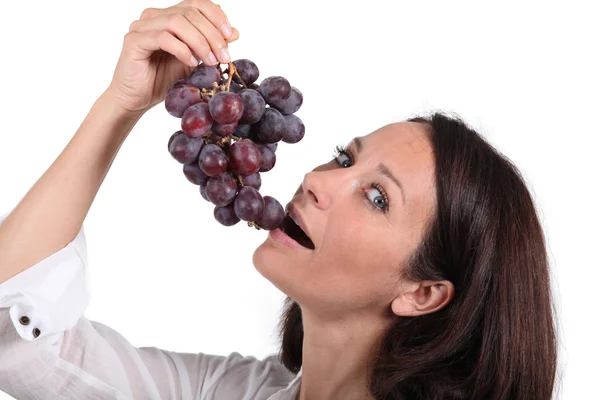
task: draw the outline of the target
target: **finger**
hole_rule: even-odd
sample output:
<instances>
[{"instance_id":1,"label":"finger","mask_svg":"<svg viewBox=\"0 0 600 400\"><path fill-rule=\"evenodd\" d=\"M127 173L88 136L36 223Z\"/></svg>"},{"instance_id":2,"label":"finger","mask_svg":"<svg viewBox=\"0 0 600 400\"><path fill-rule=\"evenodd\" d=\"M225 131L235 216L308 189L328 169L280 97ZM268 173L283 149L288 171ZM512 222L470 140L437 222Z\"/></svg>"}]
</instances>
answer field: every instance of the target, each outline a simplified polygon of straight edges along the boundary
<instances>
[{"instance_id":1,"label":"finger","mask_svg":"<svg viewBox=\"0 0 600 400\"><path fill-rule=\"evenodd\" d=\"M202 59L207 65L213 65L218 62L216 54L218 55L222 54L222 50L226 45L222 37L208 21L200 14L196 12L200 18L204 18L204 22L201 21L193 23L181 13L176 13L158 16L152 19L136 21L130 25L130 31L142 32L163 31L169 32L188 45L192 50L198 59ZM220 62L229 62L222 60Z\"/></svg>"},{"instance_id":2,"label":"finger","mask_svg":"<svg viewBox=\"0 0 600 400\"><path fill-rule=\"evenodd\" d=\"M139 20L146 20L154 18L161 14L163 14L169 9L151 8L146 8L141 14Z\"/></svg>"},{"instance_id":3,"label":"finger","mask_svg":"<svg viewBox=\"0 0 600 400\"><path fill-rule=\"evenodd\" d=\"M233 42L239 38L239 32L234 28L230 24L227 17L218 4L214 4L206 0L185 0L178 4L167 8L148 8L144 10L140 16L139 20L147 20L155 18L161 15L168 15L180 12L184 9L190 6L193 6L201 12L221 33L227 42Z\"/></svg>"},{"instance_id":4,"label":"finger","mask_svg":"<svg viewBox=\"0 0 600 400\"><path fill-rule=\"evenodd\" d=\"M225 39L231 38L233 31L227 17L219 5L215 4L208 0L184 0L183 3L196 9L205 16L208 21L218 30L219 30Z\"/></svg>"},{"instance_id":5,"label":"finger","mask_svg":"<svg viewBox=\"0 0 600 400\"><path fill-rule=\"evenodd\" d=\"M162 31L140 32L132 31L125 35L125 46L133 51L138 53L142 58L149 58L156 50L162 50L174 56L186 65L195 67L198 61L194 60L192 52L188 46L177 38L172 34L164 30Z\"/></svg>"},{"instance_id":6,"label":"finger","mask_svg":"<svg viewBox=\"0 0 600 400\"><path fill-rule=\"evenodd\" d=\"M189 7L191 8L186 9L184 15L188 20L192 24L203 34L210 45L214 53L221 63L227 63L231 61L229 53L227 49L227 41L218 29L209 21L205 15L201 13L195 8Z\"/></svg>"},{"instance_id":7,"label":"finger","mask_svg":"<svg viewBox=\"0 0 600 400\"><path fill-rule=\"evenodd\" d=\"M181 39L186 41L183 37L179 36L176 31L176 25L180 22L179 15L185 16L188 20L205 38L208 42L214 55L222 63L226 63L230 61L230 56L227 47L227 43L224 38L200 11L193 7L185 7L176 6L166 9L156 9L152 8L145 10L142 14L145 19L137 21L131 24L130 30L156 30L163 29L168 30L173 33ZM232 36L233 40L237 40L239 34L238 30L232 31ZM196 49L192 42L187 42L192 49ZM170 15L173 20L163 20ZM216 59L208 64L212 65L217 63ZM162 20L159 23L150 22L155 20ZM204 53L197 53L201 59ZM148 16L155 16L149 19Z\"/></svg>"},{"instance_id":8,"label":"finger","mask_svg":"<svg viewBox=\"0 0 600 400\"><path fill-rule=\"evenodd\" d=\"M232 28L233 33L232 34L227 40L228 43L230 43L239 39L239 32L236 28Z\"/></svg>"}]
</instances>

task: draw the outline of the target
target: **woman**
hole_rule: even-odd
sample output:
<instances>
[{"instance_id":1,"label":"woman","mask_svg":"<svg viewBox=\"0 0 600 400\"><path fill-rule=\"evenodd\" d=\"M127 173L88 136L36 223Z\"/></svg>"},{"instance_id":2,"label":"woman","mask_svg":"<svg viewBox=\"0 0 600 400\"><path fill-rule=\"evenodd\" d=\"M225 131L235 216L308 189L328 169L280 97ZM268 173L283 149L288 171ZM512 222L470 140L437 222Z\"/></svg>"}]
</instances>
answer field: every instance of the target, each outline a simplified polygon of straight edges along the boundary
<instances>
[{"instance_id":1,"label":"woman","mask_svg":"<svg viewBox=\"0 0 600 400\"><path fill-rule=\"evenodd\" d=\"M154 348L135 348L114 330L82 316L89 300L85 287L86 247L81 224L124 139L143 114L164 99L169 84L189 74L199 59L208 64L228 62L227 43L239 38L220 8L206 0L187 0L168 9L148 9L130 28L111 84L97 101L68 146L12 212L0 219L0 389L19 399L435 399L551 399L555 376L556 358L555 330L544 237L530 194L515 167L461 121L438 114L390 125L354 140L332 160L307 174L290 205L290 214L312 242L304 247L279 230L273 231L252 257L256 269L288 296L281 327L281 354L260 360L235 353L225 356L175 353Z\"/></svg>"}]
</instances>

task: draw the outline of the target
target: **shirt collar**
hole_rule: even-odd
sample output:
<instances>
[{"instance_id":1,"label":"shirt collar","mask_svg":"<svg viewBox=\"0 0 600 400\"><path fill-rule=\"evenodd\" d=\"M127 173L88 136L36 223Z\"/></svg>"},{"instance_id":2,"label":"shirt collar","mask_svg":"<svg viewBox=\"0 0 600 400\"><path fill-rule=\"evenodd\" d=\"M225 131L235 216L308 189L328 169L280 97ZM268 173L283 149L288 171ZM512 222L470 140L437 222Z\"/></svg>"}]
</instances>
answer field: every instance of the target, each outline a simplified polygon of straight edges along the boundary
<instances>
[{"instance_id":1,"label":"shirt collar","mask_svg":"<svg viewBox=\"0 0 600 400\"><path fill-rule=\"evenodd\" d=\"M288 387L290 387L294 385L297 382L301 380L302 372L302 367L301 367L295 378L289 383Z\"/></svg>"}]
</instances>

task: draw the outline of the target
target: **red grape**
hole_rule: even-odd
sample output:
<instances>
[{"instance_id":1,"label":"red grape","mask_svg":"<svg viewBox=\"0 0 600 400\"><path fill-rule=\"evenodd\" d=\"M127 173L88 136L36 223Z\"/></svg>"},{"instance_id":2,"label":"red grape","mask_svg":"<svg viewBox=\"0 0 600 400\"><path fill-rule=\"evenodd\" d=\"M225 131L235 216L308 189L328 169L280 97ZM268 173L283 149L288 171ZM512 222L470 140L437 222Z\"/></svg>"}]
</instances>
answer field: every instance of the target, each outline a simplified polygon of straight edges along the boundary
<instances>
[{"instance_id":1,"label":"red grape","mask_svg":"<svg viewBox=\"0 0 600 400\"><path fill-rule=\"evenodd\" d=\"M264 208L261 217L256 221L259 226L264 229L268 230L272 230L276 229L281 225L283 221L285 216L285 212L281 204L274 198L270 196L264 196Z\"/></svg>"},{"instance_id":2,"label":"red grape","mask_svg":"<svg viewBox=\"0 0 600 400\"><path fill-rule=\"evenodd\" d=\"M280 100L274 100L270 105L280 111L284 115L289 115L294 113L299 110L303 102L303 96L301 92L296 88L292 87L290 96L286 99Z\"/></svg>"},{"instance_id":3,"label":"red grape","mask_svg":"<svg viewBox=\"0 0 600 400\"><path fill-rule=\"evenodd\" d=\"M289 143L296 143L300 141L304 137L305 131L305 126L300 118L292 114L293 115L285 115L284 117L286 124L284 135L282 141Z\"/></svg>"},{"instance_id":4,"label":"red grape","mask_svg":"<svg viewBox=\"0 0 600 400\"><path fill-rule=\"evenodd\" d=\"M247 221L255 221L259 219L264 208L265 201L257 190L249 186L245 186L240 190L233 203L235 214L241 219Z\"/></svg>"},{"instance_id":5,"label":"red grape","mask_svg":"<svg viewBox=\"0 0 600 400\"><path fill-rule=\"evenodd\" d=\"M280 141L284 136L286 125L285 119L280 113L280 112L273 108L267 108L262 118L258 124L257 136L262 141L266 143L274 143Z\"/></svg>"},{"instance_id":6,"label":"red grape","mask_svg":"<svg viewBox=\"0 0 600 400\"><path fill-rule=\"evenodd\" d=\"M276 149L277 149L278 143L267 143L263 145L267 147L271 150L271 151L275 153Z\"/></svg>"},{"instance_id":7,"label":"red grape","mask_svg":"<svg viewBox=\"0 0 600 400\"><path fill-rule=\"evenodd\" d=\"M201 185L203 184L199 185L199 190L201 195L206 201L210 202L210 201L207 196L206 191L206 185Z\"/></svg>"},{"instance_id":8,"label":"red grape","mask_svg":"<svg viewBox=\"0 0 600 400\"><path fill-rule=\"evenodd\" d=\"M260 190L261 184L261 177L259 172L246 176L242 176L241 179L244 186L249 186L255 188L256 190Z\"/></svg>"},{"instance_id":9,"label":"red grape","mask_svg":"<svg viewBox=\"0 0 600 400\"><path fill-rule=\"evenodd\" d=\"M222 91L224 92L219 92L208 102L210 113L211 115L216 122L223 124L237 123L243 115L244 108L244 104L240 96L237 94L230 92Z\"/></svg>"},{"instance_id":10,"label":"red grape","mask_svg":"<svg viewBox=\"0 0 600 400\"><path fill-rule=\"evenodd\" d=\"M192 138L188 136L182 131L178 131L173 136L169 143L169 151L174 159L183 164L189 164L195 162L198 158L198 156L204 144L203 138Z\"/></svg>"},{"instance_id":11,"label":"red grape","mask_svg":"<svg viewBox=\"0 0 600 400\"><path fill-rule=\"evenodd\" d=\"M186 79L180 79L172 83L168 90L169 91L174 88L174 87L179 86L186 83L187 82Z\"/></svg>"},{"instance_id":12,"label":"red grape","mask_svg":"<svg viewBox=\"0 0 600 400\"><path fill-rule=\"evenodd\" d=\"M212 129L211 129L213 133L221 137L226 137L234 133L238 127L238 123L236 122L237 123L225 124L213 123Z\"/></svg>"},{"instance_id":13,"label":"red grape","mask_svg":"<svg viewBox=\"0 0 600 400\"><path fill-rule=\"evenodd\" d=\"M244 111L242 116L240 122L244 124L252 124L257 122L261 119L265 112L265 108L266 104L264 99L259 92L252 89L242 89L238 94L242 99L244 106Z\"/></svg>"},{"instance_id":14,"label":"red grape","mask_svg":"<svg viewBox=\"0 0 600 400\"><path fill-rule=\"evenodd\" d=\"M217 206L222 207L231 203L236 196L237 186L235 179L228 173L223 173L218 176L209 179L206 185L206 194L208 199Z\"/></svg>"},{"instance_id":15,"label":"red grape","mask_svg":"<svg viewBox=\"0 0 600 400\"><path fill-rule=\"evenodd\" d=\"M221 78L221 74L217 68L213 66L208 66L204 64L200 64L192 71L187 79L188 83L197 87L200 89L212 89L215 82L219 82Z\"/></svg>"},{"instance_id":16,"label":"red grape","mask_svg":"<svg viewBox=\"0 0 600 400\"><path fill-rule=\"evenodd\" d=\"M291 86L289 82L286 78L279 76L272 76L274 77L269 77L263 80L260 85L260 93L264 98L266 102L270 104L274 102L280 101L286 99L290 96L291 90Z\"/></svg>"},{"instance_id":17,"label":"red grape","mask_svg":"<svg viewBox=\"0 0 600 400\"><path fill-rule=\"evenodd\" d=\"M236 93L240 92L243 88L243 86L237 83L232 81L230 85L230 87L229 91L235 93Z\"/></svg>"},{"instance_id":18,"label":"red grape","mask_svg":"<svg viewBox=\"0 0 600 400\"><path fill-rule=\"evenodd\" d=\"M255 63L247 59L240 59L232 62L235 67L243 82L248 86L254 83L258 79L259 75L259 70ZM241 83L238 77L234 73L234 80Z\"/></svg>"},{"instance_id":19,"label":"red grape","mask_svg":"<svg viewBox=\"0 0 600 400\"><path fill-rule=\"evenodd\" d=\"M181 126L184 132L191 137L198 137L208 132L211 128L213 124L213 120L210 114L208 103L202 102L193 105L186 109L182 117Z\"/></svg>"},{"instance_id":20,"label":"red grape","mask_svg":"<svg viewBox=\"0 0 600 400\"><path fill-rule=\"evenodd\" d=\"M229 163L231 170L241 175L250 175L258 171L262 164L261 153L257 146L249 139L243 139L234 143L229 150Z\"/></svg>"},{"instance_id":21,"label":"red grape","mask_svg":"<svg viewBox=\"0 0 600 400\"><path fill-rule=\"evenodd\" d=\"M261 155L262 161L259 171L262 172L266 172L270 170L274 167L276 161L276 157L274 152L269 149L266 145L259 145L258 147Z\"/></svg>"},{"instance_id":22,"label":"red grape","mask_svg":"<svg viewBox=\"0 0 600 400\"><path fill-rule=\"evenodd\" d=\"M180 131L176 131L178 132L173 133L169 139L168 142L168 150L170 153L170 149L172 141L177 137Z\"/></svg>"},{"instance_id":23,"label":"red grape","mask_svg":"<svg viewBox=\"0 0 600 400\"><path fill-rule=\"evenodd\" d=\"M202 172L202 171L197 163L193 163L189 164L184 164L183 169L184 174L189 181L194 184L199 185L205 185L210 177Z\"/></svg>"},{"instance_id":24,"label":"red grape","mask_svg":"<svg viewBox=\"0 0 600 400\"><path fill-rule=\"evenodd\" d=\"M214 216L216 220L220 223L225 226L231 226L237 224L240 220L235 214L232 204L224 207L220 207L216 206L214 210Z\"/></svg>"},{"instance_id":25,"label":"red grape","mask_svg":"<svg viewBox=\"0 0 600 400\"><path fill-rule=\"evenodd\" d=\"M198 162L200 169L207 175L213 177L227 171L228 167L228 161L226 153L216 144L208 144L204 146L199 155Z\"/></svg>"},{"instance_id":26,"label":"red grape","mask_svg":"<svg viewBox=\"0 0 600 400\"><path fill-rule=\"evenodd\" d=\"M250 124L239 124L234 135L243 138L249 138L250 136L251 129L252 125Z\"/></svg>"},{"instance_id":27,"label":"red grape","mask_svg":"<svg viewBox=\"0 0 600 400\"><path fill-rule=\"evenodd\" d=\"M192 85L183 83L184 84L175 85L169 90L165 99L165 106L168 112L173 116L180 118L182 117L186 109L192 105L201 102L200 89Z\"/></svg>"}]
</instances>

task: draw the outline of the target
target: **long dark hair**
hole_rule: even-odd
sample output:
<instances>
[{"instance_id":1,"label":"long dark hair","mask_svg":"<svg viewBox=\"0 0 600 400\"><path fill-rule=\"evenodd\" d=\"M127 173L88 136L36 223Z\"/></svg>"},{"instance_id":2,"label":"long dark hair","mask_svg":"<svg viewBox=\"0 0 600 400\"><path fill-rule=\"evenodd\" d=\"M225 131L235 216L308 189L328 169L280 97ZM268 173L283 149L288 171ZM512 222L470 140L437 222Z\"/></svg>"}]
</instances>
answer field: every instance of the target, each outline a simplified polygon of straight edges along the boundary
<instances>
[{"instance_id":1,"label":"long dark hair","mask_svg":"<svg viewBox=\"0 0 600 400\"><path fill-rule=\"evenodd\" d=\"M417 317L397 317L383 338L369 371L369 390L376 399L436 400L441 399L551 399L556 375L557 355L556 330L550 284L550 276L544 235L533 200L521 175L513 163L491 146L486 140L457 117L434 112L431 116L413 118L408 121L426 123L435 154L437 211L432 217L422 241L405 263L402 274L414 280L450 280L455 286L455 297L445 308L433 313ZM281 362L292 372L297 373L302 365L303 326L301 308L288 296L284 304L280 328L282 344L280 354Z\"/></svg>"}]
</instances>

